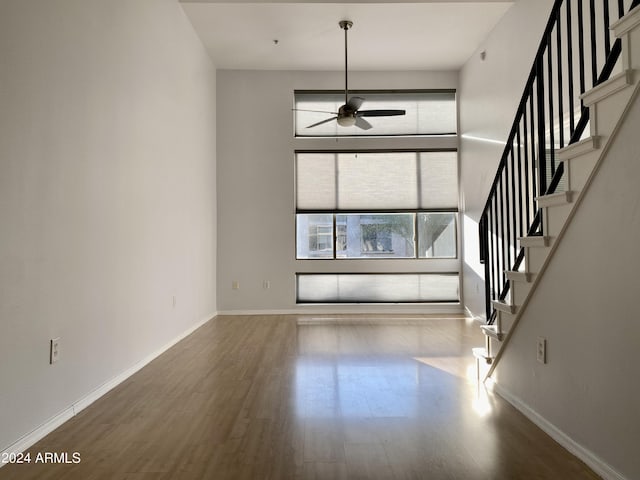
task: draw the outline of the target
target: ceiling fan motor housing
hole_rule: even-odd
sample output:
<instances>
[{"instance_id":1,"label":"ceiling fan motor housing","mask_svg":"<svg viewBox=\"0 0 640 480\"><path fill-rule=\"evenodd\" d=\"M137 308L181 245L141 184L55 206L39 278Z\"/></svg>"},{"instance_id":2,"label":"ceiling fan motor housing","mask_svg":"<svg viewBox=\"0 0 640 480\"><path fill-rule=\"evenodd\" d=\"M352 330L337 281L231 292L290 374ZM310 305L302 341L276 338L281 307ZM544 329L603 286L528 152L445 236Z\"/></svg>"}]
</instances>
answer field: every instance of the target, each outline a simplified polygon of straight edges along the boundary
<instances>
[{"instance_id":1,"label":"ceiling fan motor housing","mask_svg":"<svg viewBox=\"0 0 640 480\"><path fill-rule=\"evenodd\" d=\"M351 108L349 104L345 104L339 108L338 113L337 121L339 125L344 127L353 126L356 122L356 118L355 116L356 110Z\"/></svg>"}]
</instances>

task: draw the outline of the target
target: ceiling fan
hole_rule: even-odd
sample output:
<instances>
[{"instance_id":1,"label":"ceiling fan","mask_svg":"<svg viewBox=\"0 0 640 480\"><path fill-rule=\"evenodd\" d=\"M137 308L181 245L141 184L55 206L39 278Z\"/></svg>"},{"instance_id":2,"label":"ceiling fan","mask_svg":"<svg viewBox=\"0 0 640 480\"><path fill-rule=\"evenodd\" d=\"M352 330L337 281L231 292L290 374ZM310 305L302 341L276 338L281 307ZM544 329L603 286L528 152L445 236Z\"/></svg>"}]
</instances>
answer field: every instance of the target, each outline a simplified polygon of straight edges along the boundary
<instances>
[{"instance_id":1,"label":"ceiling fan","mask_svg":"<svg viewBox=\"0 0 640 480\"><path fill-rule=\"evenodd\" d=\"M405 115L406 110L359 110L365 99L361 97L356 96L349 98L348 83L348 63L347 32L353 26L353 22L348 20L343 20L339 22L339 27L344 30L345 42L345 104L338 108L338 112L325 112L335 115L331 117L310 125L305 128L311 128L336 120L338 125L345 127L354 126L364 130L372 129L372 125L362 117L373 117L396 116Z\"/></svg>"}]
</instances>

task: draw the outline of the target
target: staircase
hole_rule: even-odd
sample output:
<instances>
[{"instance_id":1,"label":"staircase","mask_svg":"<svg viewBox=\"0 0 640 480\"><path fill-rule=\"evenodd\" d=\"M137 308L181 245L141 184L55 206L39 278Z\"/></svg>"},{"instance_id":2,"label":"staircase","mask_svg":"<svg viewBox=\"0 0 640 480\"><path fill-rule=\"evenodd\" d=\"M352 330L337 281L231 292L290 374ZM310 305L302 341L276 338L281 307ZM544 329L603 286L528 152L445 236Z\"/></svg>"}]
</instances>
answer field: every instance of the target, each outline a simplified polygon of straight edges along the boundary
<instances>
[{"instance_id":1,"label":"staircase","mask_svg":"<svg viewBox=\"0 0 640 480\"><path fill-rule=\"evenodd\" d=\"M485 270L487 321L481 328L485 336L485 346L472 349L477 361L478 380L489 378L496 368L538 283L544 280L544 273L570 222L625 116L628 107L640 90L640 0L615 5L591 0L586 7L581 0L557 0L554 5L505 150L480 221L480 251ZM611 30L602 28L598 38L598 23L609 25ZM574 91L584 92L574 99Z\"/></svg>"}]
</instances>

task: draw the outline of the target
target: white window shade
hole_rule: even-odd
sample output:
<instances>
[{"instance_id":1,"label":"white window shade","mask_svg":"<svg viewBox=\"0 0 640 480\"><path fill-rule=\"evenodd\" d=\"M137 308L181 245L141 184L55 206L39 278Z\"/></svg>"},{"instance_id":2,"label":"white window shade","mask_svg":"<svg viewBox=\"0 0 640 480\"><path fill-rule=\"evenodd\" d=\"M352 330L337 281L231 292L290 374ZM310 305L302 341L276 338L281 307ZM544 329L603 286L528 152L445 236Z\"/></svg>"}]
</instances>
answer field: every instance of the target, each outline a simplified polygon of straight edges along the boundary
<instances>
[{"instance_id":1,"label":"white window shade","mask_svg":"<svg viewBox=\"0 0 640 480\"><path fill-rule=\"evenodd\" d=\"M405 110L406 114L402 116L378 117L367 117L372 126L371 130L363 130L355 126L341 127L334 121L311 128L306 127L332 116L330 112L337 112L340 106L344 104L344 92L295 92L295 136L383 136L406 135L449 135L457 133L455 92L451 91L380 92L360 91L350 91L349 98L356 96L366 99L359 110L396 109Z\"/></svg>"},{"instance_id":2,"label":"white window shade","mask_svg":"<svg viewBox=\"0 0 640 480\"><path fill-rule=\"evenodd\" d=\"M345 211L364 210L368 211L385 210L458 209L458 197L457 153L449 151L430 151L426 152L314 153L297 153L296 158L296 211Z\"/></svg>"},{"instance_id":3,"label":"white window shade","mask_svg":"<svg viewBox=\"0 0 640 480\"><path fill-rule=\"evenodd\" d=\"M458 208L458 179L457 152L420 152L420 180L421 200L420 208L429 209Z\"/></svg>"},{"instance_id":4,"label":"white window shade","mask_svg":"<svg viewBox=\"0 0 640 480\"><path fill-rule=\"evenodd\" d=\"M337 204L338 210L381 209L408 209L417 208L418 199L417 184L417 156L414 152L402 153L376 153L338 154L338 189Z\"/></svg>"},{"instance_id":5,"label":"white window shade","mask_svg":"<svg viewBox=\"0 0 640 480\"><path fill-rule=\"evenodd\" d=\"M311 210L316 209L334 210L337 206L336 201L336 155L332 153L315 153L311 154L296 154L296 202L297 208L303 210L307 209Z\"/></svg>"},{"instance_id":6,"label":"white window shade","mask_svg":"<svg viewBox=\"0 0 640 480\"><path fill-rule=\"evenodd\" d=\"M459 274L353 274L349 273L339 274L306 274L298 273L297 278L297 303L400 303L459 302Z\"/></svg>"}]
</instances>

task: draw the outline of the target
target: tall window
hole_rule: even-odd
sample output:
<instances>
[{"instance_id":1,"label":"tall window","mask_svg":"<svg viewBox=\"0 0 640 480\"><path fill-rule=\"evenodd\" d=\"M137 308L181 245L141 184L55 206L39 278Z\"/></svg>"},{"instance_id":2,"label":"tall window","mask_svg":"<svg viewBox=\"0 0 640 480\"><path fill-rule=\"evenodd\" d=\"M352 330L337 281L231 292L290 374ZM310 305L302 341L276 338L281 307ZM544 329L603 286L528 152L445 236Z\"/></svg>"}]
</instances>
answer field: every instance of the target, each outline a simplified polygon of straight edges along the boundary
<instances>
[{"instance_id":1,"label":"tall window","mask_svg":"<svg viewBox=\"0 0 640 480\"><path fill-rule=\"evenodd\" d=\"M325 258L455 258L457 254L456 222L458 202L457 156L455 151L414 151L410 152L299 152L296 156L297 259Z\"/></svg>"},{"instance_id":2,"label":"tall window","mask_svg":"<svg viewBox=\"0 0 640 480\"><path fill-rule=\"evenodd\" d=\"M328 303L459 303L458 220L458 178L456 138L457 126L455 90L437 90L433 91L351 91L349 95L364 98L360 110L406 110L406 115L384 117L372 116L366 118L372 127L368 129L339 126L333 118L345 101L343 92L296 91L294 112L296 145L295 166L296 258L302 261L296 274L296 300L298 304ZM382 143L396 147L386 150L374 148ZM307 144L313 144L315 150L303 149ZM354 137L338 141L336 137ZM369 137L388 137L383 140Z\"/></svg>"}]
</instances>

